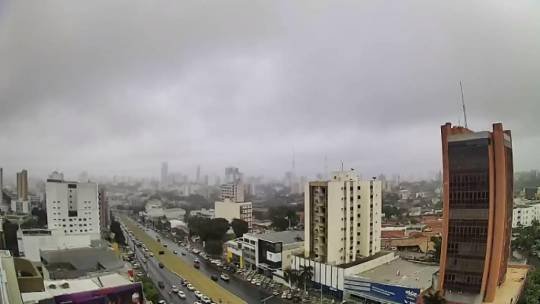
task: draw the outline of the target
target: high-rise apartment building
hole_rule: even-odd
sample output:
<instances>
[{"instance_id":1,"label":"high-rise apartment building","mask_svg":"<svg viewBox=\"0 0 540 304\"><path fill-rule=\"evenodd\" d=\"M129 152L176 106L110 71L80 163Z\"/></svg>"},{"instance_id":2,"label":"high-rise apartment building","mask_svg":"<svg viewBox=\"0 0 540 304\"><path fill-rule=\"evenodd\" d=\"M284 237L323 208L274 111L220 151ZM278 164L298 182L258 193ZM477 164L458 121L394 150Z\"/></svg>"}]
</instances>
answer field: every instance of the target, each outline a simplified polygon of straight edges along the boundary
<instances>
[{"instance_id":1,"label":"high-rise apartment building","mask_svg":"<svg viewBox=\"0 0 540 304\"><path fill-rule=\"evenodd\" d=\"M380 251L381 218L382 208L382 197L381 182L376 180L360 180L353 170L346 172L342 171L333 173L330 180L322 181L313 181L306 184L305 191L304 219L305 223L305 256L318 262L337 265L352 262L361 257L370 256Z\"/></svg>"},{"instance_id":2,"label":"high-rise apartment building","mask_svg":"<svg viewBox=\"0 0 540 304\"><path fill-rule=\"evenodd\" d=\"M510 130L504 130L501 123L493 124L493 131L474 132L464 127L453 127L448 123L441 126L443 163L443 239L441 253L439 279L439 287L443 290L448 301L462 303L472 303L493 302L497 288L504 282L510 253L510 247L512 220L513 186L512 138Z\"/></svg>"},{"instance_id":3,"label":"high-rise apartment building","mask_svg":"<svg viewBox=\"0 0 540 304\"><path fill-rule=\"evenodd\" d=\"M234 202L244 202L244 185L241 183L227 183L229 184L224 184L220 186L220 200L224 200L228 199Z\"/></svg>"},{"instance_id":4,"label":"high-rise apartment building","mask_svg":"<svg viewBox=\"0 0 540 304\"><path fill-rule=\"evenodd\" d=\"M91 182L75 182L65 181L62 175L55 172L47 178L46 187L46 205L48 228L62 230L67 235L91 235L92 239L100 239L100 210L98 200L98 184Z\"/></svg>"},{"instance_id":5,"label":"high-rise apartment building","mask_svg":"<svg viewBox=\"0 0 540 304\"><path fill-rule=\"evenodd\" d=\"M110 221L110 214L108 200L105 187L103 186L99 186L98 189L98 200L99 204L100 222L101 231L104 231L109 229Z\"/></svg>"},{"instance_id":6,"label":"high-rise apartment building","mask_svg":"<svg viewBox=\"0 0 540 304\"><path fill-rule=\"evenodd\" d=\"M166 162L162 162L161 169L161 186L167 186L168 184L168 180L169 176L168 171L168 163Z\"/></svg>"},{"instance_id":7,"label":"high-rise apartment building","mask_svg":"<svg viewBox=\"0 0 540 304\"><path fill-rule=\"evenodd\" d=\"M28 174L27 170L23 169L21 172L17 172L17 196L18 200L23 201L28 201Z\"/></svg>"},{"instance_id":8,"label":"high-rise apartment building","mask_svg":"<svg viewBox=\"0 0 540 304\"><path fill-rule=\"evenodd\" d=\"M4 200L3 202L3 168L0 168L0 204L3 204Z\"/></svg>"}]
</instances>

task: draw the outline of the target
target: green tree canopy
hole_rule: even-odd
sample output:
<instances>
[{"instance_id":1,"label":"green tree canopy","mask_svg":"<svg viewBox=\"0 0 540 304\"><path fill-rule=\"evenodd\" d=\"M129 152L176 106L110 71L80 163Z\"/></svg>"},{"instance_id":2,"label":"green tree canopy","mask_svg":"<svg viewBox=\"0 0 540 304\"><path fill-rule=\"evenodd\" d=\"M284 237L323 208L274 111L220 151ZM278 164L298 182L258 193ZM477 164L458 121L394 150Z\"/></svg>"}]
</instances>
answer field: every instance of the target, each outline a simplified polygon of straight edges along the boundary
<instances>
[{"instance_id":1,"label":"green tree canopy","mask_svg":"<svg viewBox=\"0 0 540 304\"><path fill-rule=\"evenodd\" d=\"M243 236L243 234L248 232L249 230L249 226L247 222L243 220L239 219L233 219L231 223L232 228L237 238Z\"/></svg>"}]
</instances>

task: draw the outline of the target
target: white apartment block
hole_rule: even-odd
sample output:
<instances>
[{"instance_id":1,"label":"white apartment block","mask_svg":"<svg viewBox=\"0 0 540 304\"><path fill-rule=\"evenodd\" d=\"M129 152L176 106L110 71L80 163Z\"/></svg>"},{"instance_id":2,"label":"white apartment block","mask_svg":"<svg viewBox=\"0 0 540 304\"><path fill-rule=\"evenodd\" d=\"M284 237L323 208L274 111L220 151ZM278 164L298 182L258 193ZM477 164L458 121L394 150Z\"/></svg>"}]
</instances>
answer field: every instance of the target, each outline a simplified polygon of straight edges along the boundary
<instances>
[{"instance_id":1,"label":"white apartment block","mask_svg":"<svg viewBox=\"0 0 540 304\"><path fill-rule=\"evenodd\" d=\"M100 213L98 201L98 184L91 182L71 182L58 179L58 175L51 175L46 184L46 204L48 228L62 230L67 236L90 235L92 239L100 239Z\"/></svg>"},{"instance_id":2,"label":"white apartment block","mask_svg":"<svg viewBox=\"0 0 540 304\"><path fill-rule=\"evenodd\" d=\"M377 180L370 180L364 181L359 179L353 170L333 173L329 181L313 181L306 184L305 189L305 243L305 256L317 262L336 265L353 262L358 258L370 256L380 251L382 200L382 182Z\"/></svg>"},{"instance_id":3,"label":"white apartment block","mask_svg":"<svg viewBox=\"0 0 540 304\"><path fill-rule=\"evenodd\" d=\"M239 203L227 199L223 201L216 201L214 211L215 209L215 218L223 218L231 222L234 218L243 220L247 222L250 229L252 228L252 202L243 202Z\"/></svg>"},{"instance_id":4,"label":"white apartment block","mask_svg":"<svg viewBox=\"0 0 540 304\"><path fill-rule=\"evenodd\" d=\"M227 199L228 199L234 202L244 202L244 185L241 183L227 183L229 184L224 184L220 186L220 199L223 201Z\"/></svg>"},{"instance_id":5,"label":"white apartment block","mask_svg":"<svg viewBox=\"0 0 540 304\"><path fill-rule=\"evenodd\" d=\"M531 226L534 220L540 221L540 203L535 204L518 206L514 207L513 212L513 216L512 227L515 228L519 226L528 227L526 226Z\"/></svg>"}]
</instances>

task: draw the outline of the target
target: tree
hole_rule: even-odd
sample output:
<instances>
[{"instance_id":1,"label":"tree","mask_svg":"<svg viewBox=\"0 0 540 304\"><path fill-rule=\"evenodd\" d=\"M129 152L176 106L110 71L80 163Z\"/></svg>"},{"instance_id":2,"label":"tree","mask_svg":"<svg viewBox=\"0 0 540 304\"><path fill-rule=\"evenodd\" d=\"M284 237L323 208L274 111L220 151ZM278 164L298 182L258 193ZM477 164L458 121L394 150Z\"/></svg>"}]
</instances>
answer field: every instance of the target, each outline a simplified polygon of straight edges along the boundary
<instances>
[{"instance_id":1,"label":"tree","mask_svg":"<svg viewBox=\"0 0 540 304\"><path fill-rule=\"evenodd\" d=\"M34 209L33 207L31 214L36 217L37 217L37 222L40 227L45 227L47 224L47 216L46 211L40 208L35 207Z\"/></svg>"},{"instance_id":2,"label":"tree","mask_svg":"<svg viewBox=\"0 0 540 304\"><path fill-rule=\"evenodd\" d=\"M146 277L145 276L142 280L143 291L145 298L153 303L157 303L159 300L159 294L151 280Z\"/></svg>"},{"instance_id":3,"label":"tree","mask_svg":"<svg viewBox=\"0 0 540 304\"><path fill-rule=\"evenodd\" d=\"M287 206L280 206L278 207L271 207L268 212L270 220L272 221L272 226L277 230L281 231L286 230L289 226L292 227L297 226L299 219L295 209L291 207Z\"/></svg>"},{"instance_id":4,"label":"tree","mask_svg":"<svg viewBox=\"0 0 540 304\"><path fill-rule=\"evenodd\" d=\"M247 222L243 220L234 218L236 219L234 219L232 220L231 225L232 228L237 238L243 236L243 234L248 232L249 230L249 226Z\"/></svg>"},{"instance_id":5,"label":"tree","mask_svg":"<svg viewBox=\"0 0 540 304\"><path fill-rule=\"evenodd\" d=\"M114 233L114 241L120 245L124 245L126 244L124 235L123 233L119 222L113 219L111 222L110 229L111 232Z\"/></svg>"},{"instance_id":6,"label":"tree","mask_svg":"<svg viewBox=\"0 0 540 304\"><path fill-rule=\"evenodd\" d=\"M526 286L524 289L525 291L522 297L519 302L525 304L540 304L540 270L537 269L529 274L527 279Z\"/></svg>"},{"instance_id":7,"label":"tree","mask_svg":"<svg viewBox=\"0 0 540 304\"><path fill-rule=\"evenodd\" d=\"M300 280L300 272L297 270L292 269L290 268L286 268L284 271L284 277L291 287L293 287L297 286L297 285Z\"/></svg>"},{"instance_id":8,"label":"tree","mask_svg":"<svg viewBox=\"0 0 540 304\"><path fill-rule=\"evenodd\" d=\"M313 267L311 266L303 266L300 271L300 277L304 284L304 290L306 293L307 289L307 281L311 281L311 280L313 276Z\"/></svg>"},{"instance_id":9,"label":"tree","mask_svg":"<svg viewBox=\"0 0 540 304\"><path fill-rule=\"evenodd\" d=\"M436 292L431 291L423 295L424 304L443 304L447 303L446 299L444 299L444 298L439 290L435 291Z\"/></svg>"},{"instance_id":10,"label":"tree","mask_svg":"<svg viewBox=\"0 0 540 304\"><path fill-rule=\"evenodd\" d=\"M229 224L227 220L220 218L211 219L195 216L197 217L188 217L188 227L190 230L190 235L197 234L203 241L212 240L222 240L229 228Z\"/></svg>"},{"instance_id":11,"label":"tree","mask_svg":"<svg viewBox=\"0 0 540 304\"><path fill-rule=\"evenodd\" d=\"M206 253L213 255L220 255L223 251L223 242L220 240L208 240L205 242L205 246L204 248Z\"/></svg>"},{"instance_id":12,"label":"tree","mask_svg":"<svg viewBox=\"0 0 540 304\"><path fill-rule=\"evenodd\" d=\"M10 220L5 220L3 224L3 230L4 232L6 245L6 249L10 250L12 256L18 257L19 255L18 241L17 237L18 225L9 221Z\"/></svg>"},{"instance_id":13,"label":"tree","mask_svg":"<svg viewBox=\"0 0 540 304\"><path fill-rule=\"evenodd\" d=\"M434 243L434 257L437 262L441 261L440 260L441 250L442 241L441 237L436 236L432 236L430 240Z\"/></svg>"}]
</instances>

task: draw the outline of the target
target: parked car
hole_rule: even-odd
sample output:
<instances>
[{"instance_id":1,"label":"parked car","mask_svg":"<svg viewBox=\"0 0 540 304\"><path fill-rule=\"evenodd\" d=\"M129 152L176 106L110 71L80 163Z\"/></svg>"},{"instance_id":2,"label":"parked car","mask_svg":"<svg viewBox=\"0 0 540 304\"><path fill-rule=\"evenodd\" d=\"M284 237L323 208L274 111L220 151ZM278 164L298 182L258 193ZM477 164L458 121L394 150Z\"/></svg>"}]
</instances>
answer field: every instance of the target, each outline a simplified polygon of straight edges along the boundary
<instances>
[{"instance_id":1,"label":"parked car","mask_svg":"<svg viewBox=\"0 0 540 304\"><path fill-rule=\"evenodd\" d=\"M191 284L188 283L187 285L187 289L190 291L194 291L195 289L195 287Z\"/></svg>"},{"instance_id":2,"label":"parked car","mask_svg":"<svg viewBox=\"0 0 540 304\"><path fill-rule=\"evenodd\" d=\"M179 290L177 293L177 294L181 299L185 299L186 297L185 293L184 292Z\"/></svg>"},{"instance_id":3,"label":"parked car","mask_svg":"<svg viewBox=\"0 0 540 304\"><path fill-rule=\"evenodd\" d=\"M163 255L164 253L163 249L162 251L161 249L158 253L160 254L158 255Z\"/></svg>"},{"instance_id":4,"label":"parked car","mask_svg":"<svg viewBox=\"0 0 540 304\"><path fill-rule=\"evenodd\" d=\"M175 254L179 253L175 250L173 250L173 254L177 255Z\"/></svg>"},{"instance_id":5,"label":"parked car","mask_svg":"<svg viewBox=\"0 0 540 304\"><path fill-rule=\"evenodd\" d=\"M158 287L161 289L165 288L165 286L163 282L164 281L159 281L158 283Z\"/></svg>"},{"instance_id":6,"label":"parked car","mask_svg":"<svg viewBox=\"0 0 540 304\"><path fill-rule=\"evenodd\" d=\"M211 274L211 279L214 281L218 281L218 279L219 279L217 275L213 274L212 276Z\"/></svg>"},{"instance_id":7,"label":"parked car","mask_svg":"<svg viewBox=\"0 0 540 304\"><path fill-rule=\"evenodd\" d=\"M158 264L161 269L165 268L164 267L163 263L159 262L161 263Z\"/></svg>"}]
</instances>

